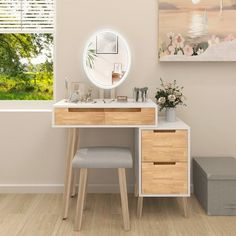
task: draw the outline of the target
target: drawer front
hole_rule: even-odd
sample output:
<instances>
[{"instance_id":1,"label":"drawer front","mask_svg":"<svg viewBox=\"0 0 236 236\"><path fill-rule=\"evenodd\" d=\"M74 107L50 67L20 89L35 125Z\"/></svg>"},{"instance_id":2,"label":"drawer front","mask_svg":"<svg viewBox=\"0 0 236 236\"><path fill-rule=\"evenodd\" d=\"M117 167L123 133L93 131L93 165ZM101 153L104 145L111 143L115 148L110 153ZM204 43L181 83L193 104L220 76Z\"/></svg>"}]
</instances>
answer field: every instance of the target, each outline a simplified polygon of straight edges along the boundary
<instances>
[{"instance_id":1,"label":"drawer front","mask_svg":"<svg viewBox=\"0 0 236 236\"><path fill-rule=\"evenodd\" d=\"M104 110L99 108L94 109L80 108L68 108L70 109L64 108L56 108L54 113L55 117L55 124L58 125L104 125L105 119L105 117Z\"/></svg>"},{"instance_id":2,"label":"drawer front","mask_svg":"<svg viewBox=\"0 0 236 236\"><path fill-rule=\"evenodd\" d=\"M55 124L58 125L155 125L155 115L156 113L154 108L68 108L70 109L64 108L56 108L54 113L55 117Z\"/></svg>"},{"instance_id":3,"label":"drawer front","mask_svg":"<svg viewBox=\"0 0 236 236\"><path fill-rule=\"evenodd\" d=\"M188 151L188 130L142 130L141 143L142 157L142 161L177 161L175 162L187 161Z\"/></svg>"},{"instance_id":4,"label":"drawer front","mask_svg":"<svg viewBox=\"0 0 236 236\"><path fill-rule=\"evenodd\" d=\"M155 108L117 108L113 109L105 109L105 124L110 125L155 125L155 115L156 113Z\"/></svg>"},{"instance_id":5,"label":"drawer front","mask_svg":"<svg viewBox=\"0 0 236 236\"><path fill-rule=\"evenodd\" d=\"M188 150L187 148L165 147L159 147L142 144L142 161L167 161L186 162L187 160L188 154Z\"/></svg>"},{"instance_id":6,"label":"drawer front","mask_svg":"<svg viewBox=\"0 0 236 236\"><path fill-rule=\"evenodd\" d=\"M142 162L142 193L145 194L187 194L188 190L188 167L187 162L183 163L173 162Z\"/></svg>"},{"instance_id":7,"label":"drawer front","mask_svg":"<svg viewBox=\"0 0 236 236\"><path fill-rule=\"evenodd\" d=\"M158 146L165 147L187 147L187 142L188 138L187 134L187 130L142 130L142 142L146 147L151 146L160 147Z\"/></svg>"}]
</instances>

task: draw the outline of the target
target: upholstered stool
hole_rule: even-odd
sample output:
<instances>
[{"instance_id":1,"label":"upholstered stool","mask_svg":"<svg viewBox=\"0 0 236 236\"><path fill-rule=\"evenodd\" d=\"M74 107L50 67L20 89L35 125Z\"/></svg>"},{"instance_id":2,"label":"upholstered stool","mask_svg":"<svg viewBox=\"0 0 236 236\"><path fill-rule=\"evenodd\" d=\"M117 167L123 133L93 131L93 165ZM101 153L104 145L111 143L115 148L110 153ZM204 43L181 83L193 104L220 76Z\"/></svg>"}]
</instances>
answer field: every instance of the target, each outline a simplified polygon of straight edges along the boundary
<instances>
[{"instance_id":1,"label":"upholstered stool","mask_svg":"<svg viewBox=\"0 0 236 236\"><path fill-rule=\"evenodd\" d=\"M132 156L131 152L128 148L114 147L91 147L87 148L82 148L77 151L74 158L72 163L73 169L80 169L79 190L76 210L75 225L75 230L78 231L81 229L82 222L82 218L84 206L87 181L87 170L91 168L117 168L118 170L121 200L123 220L125 230L129 230L130 228L129 214L128 203L127 190L126 179L125 168L132 168L133 163L132 160Z\"/></svg>"}]
</instances>

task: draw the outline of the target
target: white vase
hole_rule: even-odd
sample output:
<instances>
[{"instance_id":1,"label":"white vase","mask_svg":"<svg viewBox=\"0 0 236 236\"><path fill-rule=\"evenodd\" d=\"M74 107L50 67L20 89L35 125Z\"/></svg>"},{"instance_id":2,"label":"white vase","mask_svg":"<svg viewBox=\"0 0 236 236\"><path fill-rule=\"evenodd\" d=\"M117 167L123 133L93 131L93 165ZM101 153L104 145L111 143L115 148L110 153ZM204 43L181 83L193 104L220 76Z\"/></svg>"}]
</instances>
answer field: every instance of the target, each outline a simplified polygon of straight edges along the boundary
<instances>
[{"instance_id":1,"label":"white vase","mask_svg":"<svg viewBox=\"0 0 236 236\"><path fill-rule=\"evenodd\" d=\"M165 118L166 116L166 121L169 122L175 122L176 120L176 109L174 108L166 108L166 114Z\"/></svg>"}]
</instances>

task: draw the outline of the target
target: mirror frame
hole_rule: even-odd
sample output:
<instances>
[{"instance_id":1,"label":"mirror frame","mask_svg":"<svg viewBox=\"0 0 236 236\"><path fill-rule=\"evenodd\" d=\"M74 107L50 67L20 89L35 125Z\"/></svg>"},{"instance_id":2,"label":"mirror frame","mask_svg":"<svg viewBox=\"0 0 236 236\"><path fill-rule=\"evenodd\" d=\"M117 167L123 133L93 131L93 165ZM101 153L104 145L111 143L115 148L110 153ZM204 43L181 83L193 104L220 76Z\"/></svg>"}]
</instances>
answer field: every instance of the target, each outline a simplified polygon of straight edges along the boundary
<instances>
[{"instance_id":1,"label":"mirror frame","mask_svg":"<svg viewBox=\"0 0 236 236\"><path fill-rule=\"evenodd\" d=\"M104 89L113 89L117 87L123 83L126 79L130 71L131 65L131 52L128 44L124 37L121 34L114 30L108 29L101 29L94 33L88 40L85 46L83 53L83 66L85 73L87 77L96 87ZM89 76L88 68L86 62L86 57L88 48L91 41L92 40L100 33L102 33L103 32L107 32L115 34L119 37L120 40L122 40L125 46L128 56L128 62L127 69L124 75L121 80L114 85L105 86L105 85L97 83Z\"/></svg>"}]
</instances>

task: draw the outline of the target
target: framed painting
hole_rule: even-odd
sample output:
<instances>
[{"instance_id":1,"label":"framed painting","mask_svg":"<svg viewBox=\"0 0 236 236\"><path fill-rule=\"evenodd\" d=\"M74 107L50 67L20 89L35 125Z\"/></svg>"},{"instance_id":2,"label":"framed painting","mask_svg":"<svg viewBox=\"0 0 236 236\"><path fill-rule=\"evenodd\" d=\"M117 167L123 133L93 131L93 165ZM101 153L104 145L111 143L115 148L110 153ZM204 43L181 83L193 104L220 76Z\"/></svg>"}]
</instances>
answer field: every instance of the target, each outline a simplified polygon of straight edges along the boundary
<instances>
[{"instance_id":1,"label":"framed painting","mask_svg":"<svg viewBox=\"0 0 236 236\"><path fill-rule=\"evenodd\" d=\"M236 29L235 25L236 19L236 0L159 0L159 38L158 55L160 61L236 61Z\"/></svg>"}]
</instances>

